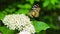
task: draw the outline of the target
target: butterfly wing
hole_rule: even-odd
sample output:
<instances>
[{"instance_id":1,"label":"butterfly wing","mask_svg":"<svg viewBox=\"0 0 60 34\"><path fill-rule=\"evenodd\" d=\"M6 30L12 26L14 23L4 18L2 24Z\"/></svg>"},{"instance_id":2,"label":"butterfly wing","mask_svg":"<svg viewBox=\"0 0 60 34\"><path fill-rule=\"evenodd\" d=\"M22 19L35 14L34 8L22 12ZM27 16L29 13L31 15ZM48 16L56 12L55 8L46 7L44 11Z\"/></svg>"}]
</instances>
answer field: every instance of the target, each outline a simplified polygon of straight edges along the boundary
<instances>
[{"instance_id":1,"label":"butterfly wing","mask_svg":"<svg viewBox=\"0 0 60 34\"><path fill-rule=\"evenodd\" d=\"M39 15L40 8L41 7L34 5L32 9L29 13L29 16L33 18L33 17L37 18L35 17L39 17Z\"/></svg>"}]
</instances>

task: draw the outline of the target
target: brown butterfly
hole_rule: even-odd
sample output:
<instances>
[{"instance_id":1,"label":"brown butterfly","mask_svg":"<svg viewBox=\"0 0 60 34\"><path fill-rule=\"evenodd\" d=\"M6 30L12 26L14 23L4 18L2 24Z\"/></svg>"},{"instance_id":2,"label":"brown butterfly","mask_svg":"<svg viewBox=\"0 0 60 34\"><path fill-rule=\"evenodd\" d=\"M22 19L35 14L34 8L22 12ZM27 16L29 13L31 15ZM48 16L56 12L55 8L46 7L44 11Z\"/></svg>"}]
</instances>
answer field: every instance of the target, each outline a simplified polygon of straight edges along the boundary
<instances>
[{"instance_id":1,"label":"brown butterfly","mask_svg":"<svg viewBox=\"0 0 60 34\"><path fill-rule=\"evenodd\" d=\"M34 16L35 18L39 17L39 13L41 8L40 8L38 4L37 4L33 6L31 11L29 12L29 16L33 18Z\"/></svg>"}]
</instances>

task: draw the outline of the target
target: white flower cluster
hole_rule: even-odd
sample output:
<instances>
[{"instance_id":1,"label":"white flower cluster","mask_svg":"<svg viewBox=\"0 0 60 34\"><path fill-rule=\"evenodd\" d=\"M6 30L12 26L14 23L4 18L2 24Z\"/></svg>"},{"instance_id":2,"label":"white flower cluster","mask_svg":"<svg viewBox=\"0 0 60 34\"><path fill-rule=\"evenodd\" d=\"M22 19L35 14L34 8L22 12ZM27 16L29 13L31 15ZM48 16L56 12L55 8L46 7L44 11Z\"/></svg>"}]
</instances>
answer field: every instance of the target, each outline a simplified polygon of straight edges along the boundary
<instances>
[{"instance_id":1,"label":"white flower cluster","mask_svg":"<svg viewBox=\"0 0 60 34\"><path fill-rule=\"evenodd\" d=\"M35 31L34 27L31 22L29 18L27 18L29 17L24 15L24 14L14 14L10 15L5 15L7 16L3 19L3 23L6 25L8 25L6 26L10 28L9 29L13 30L18 29L20 31L25 30L23 31L27 31L31 33L35 33Z\"/></svg>"},{"instance_id":2,"label":"white flower cluster","mask_svg":"<svg viewBox=\"0 0 60 34\"><path fill-rule=\"evenodd\" d=\"M22 31L17 34L32 34L30 32L26 31Z\"/></svg>"}]
</instances>

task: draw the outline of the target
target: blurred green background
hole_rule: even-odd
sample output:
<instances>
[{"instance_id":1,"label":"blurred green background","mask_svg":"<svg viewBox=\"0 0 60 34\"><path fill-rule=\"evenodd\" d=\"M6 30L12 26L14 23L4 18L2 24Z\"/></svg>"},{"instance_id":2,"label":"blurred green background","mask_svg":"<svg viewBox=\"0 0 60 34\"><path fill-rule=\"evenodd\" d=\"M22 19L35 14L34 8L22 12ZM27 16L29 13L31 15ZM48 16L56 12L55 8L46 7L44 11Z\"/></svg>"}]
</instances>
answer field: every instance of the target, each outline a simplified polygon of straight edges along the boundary
<instances>
[{"instance_id":1,"label":"blurred green background","mask_svg":"<svg viewBox=\"0 0 60 34\"><path fill-rule=\"evenodd\" d=\"M34 4L39 4L40 5L41 11L40 11L40 16L36 19L35 18L31 18L34 24L35 28L36 28L36 30L37 31L36 34L60 34L60 17L59 16L60 16L60 0L0 0L0 30L3 34L9 34L10 33L10 34L14 34L16 31L11 31L3 25L1 20L5 17L5 15L8 15L8 14L24 14L27 15L31 9ZM39 27L37 28L37 26L35 24L38 24L38 23L36 23L37 21L43 21L41 23L39 23L39 25L38 25ZM44 25L44 27L43 26L41 26L41 24ZM49 26L50 28L46 28L47 27ZM42 30L41 28L43 28ZM36 20L36 22L35 21ZM43 24L42 23L43 22ZM47 25L49 25L47 26ZM34 20L33 19L34 19ZM41 26L41 27L40 26ZM45 28L44 27L45 27ZM46 29L45 28L46 28ZM44 30L45 29L45 30ZM6 33L5 33L6 32Z\"/></svg>"}]
</instances>

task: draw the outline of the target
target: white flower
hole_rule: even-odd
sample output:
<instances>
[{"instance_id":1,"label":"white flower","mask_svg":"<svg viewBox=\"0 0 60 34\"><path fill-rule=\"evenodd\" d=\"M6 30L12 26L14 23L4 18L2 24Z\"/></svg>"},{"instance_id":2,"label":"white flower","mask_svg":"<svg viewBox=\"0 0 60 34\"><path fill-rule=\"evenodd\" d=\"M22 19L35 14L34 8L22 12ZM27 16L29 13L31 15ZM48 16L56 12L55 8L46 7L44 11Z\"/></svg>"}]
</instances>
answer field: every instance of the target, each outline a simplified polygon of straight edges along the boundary
<instances>
[{"instance_id":1,"label":"white flower","mask_svg":"<svg viewBox=\"0 0 60 34\"><path fill-rule=\"evenodd\" d=\"M26 31L22 31L17 34L32 34L30 32Z\"/></svg>"},{"instance_id":2,"label":"white flower","mask_svg":"<svg viewBox=\"0 0 60 34\"><path fill-rule=\"evenodd\" d=\"M6 15L4 19L3 18L3 23L8 26L6 27L10 27L8 28L12 30L18 29L20 31L25 30L23 31L27 31L31 33L35 33L35 29L30 20L31 19L27 17L29 16L25 16L24 14L13 14L11 15Z\"/></svg>"},{"instance_id":3,"label":"white flower","mask_svg":"<svg viewBox=\"0 0 60 34\"><path fill-rule=\"evenodd\" d=\"M32 24L27 25L25 28L22 29L25 31L32 32L30 33L35 33L35 31L33 30L35 30Z\"/></svg>"}]
</instances>

